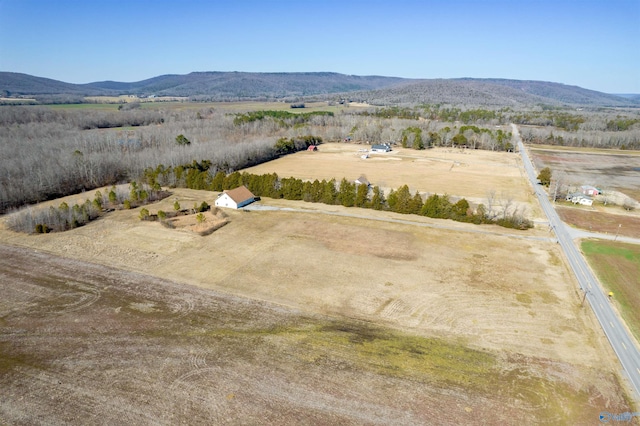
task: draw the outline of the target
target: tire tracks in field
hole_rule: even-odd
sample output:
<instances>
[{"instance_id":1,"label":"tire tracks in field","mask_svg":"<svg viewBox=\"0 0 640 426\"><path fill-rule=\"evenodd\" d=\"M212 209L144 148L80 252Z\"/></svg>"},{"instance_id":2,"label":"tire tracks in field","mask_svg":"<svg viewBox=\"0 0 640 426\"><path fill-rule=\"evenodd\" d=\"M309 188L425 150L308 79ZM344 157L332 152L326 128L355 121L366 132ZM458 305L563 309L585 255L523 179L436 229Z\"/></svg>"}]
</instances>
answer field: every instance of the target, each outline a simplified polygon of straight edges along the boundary
<instances>
[{"instance_id":1,"label":"tire tracks in field","mask_svg":"<svg viewBox=\"0 0 640 426\"><path fill-rule=\"evenodd\" d=\"M522 235L518 235L510 233L476 229L470 229L449 225L433 224L424 222L400 219L376 217L367 215L362 215L324 210L303 209L295 208L268 206L254 203L243 208L244 210L257 211L279 211L299 213L320 214L358 219L392 223L429 228L468 233L507 237L528 240L555 242L555 238Z\"/></svg>"}]
</instances>

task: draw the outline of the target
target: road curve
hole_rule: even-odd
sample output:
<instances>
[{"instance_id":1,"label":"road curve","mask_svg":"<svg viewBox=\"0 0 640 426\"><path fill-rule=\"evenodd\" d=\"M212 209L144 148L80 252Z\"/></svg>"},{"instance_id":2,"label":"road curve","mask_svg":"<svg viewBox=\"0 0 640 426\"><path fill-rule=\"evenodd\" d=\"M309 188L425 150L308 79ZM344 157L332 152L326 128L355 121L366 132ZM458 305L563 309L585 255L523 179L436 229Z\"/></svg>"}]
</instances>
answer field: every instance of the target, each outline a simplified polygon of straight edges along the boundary
<instances>
[{"instance_id":1,"label":"road curve","mask_svg":"<svg viewBox=\"0 0 640 426\"><path fill-rule=\"evenodd\" d=\"M608 339L619 359L632 387L635 391L634 399L640 400L640 352L624 325L612 307L604 291L588 266L581 253L574 244L572 236L567 227L560 219L542 187L538 182L532 163L528 156L521 139L516 125L512 124L513 134L516 139L527 175L535 191L541 206L549 221L549 225L553 228L559 243L579 283L581 290L586 293L586 299L592 308Z\"/></svg>"}]
</instances>

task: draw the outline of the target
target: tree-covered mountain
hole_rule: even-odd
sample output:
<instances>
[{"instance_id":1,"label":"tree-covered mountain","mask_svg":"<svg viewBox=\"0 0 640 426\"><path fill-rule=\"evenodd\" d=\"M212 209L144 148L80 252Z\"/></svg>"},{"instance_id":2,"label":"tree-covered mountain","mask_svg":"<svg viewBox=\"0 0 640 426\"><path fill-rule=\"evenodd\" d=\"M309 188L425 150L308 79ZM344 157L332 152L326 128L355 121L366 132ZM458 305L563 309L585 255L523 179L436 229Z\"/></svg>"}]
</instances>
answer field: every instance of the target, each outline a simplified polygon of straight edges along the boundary
<instances>
[{"instance_id":1,"label":"tree-covered mountain","mask_svg":"<svg viewBox=\"0 0 640 426\"><path fill-rule=\"evenodd\" d=\"M107 81L79 85L18 73L0 72L0 91L6 95L21 96L54 95L118 95L129 94L141 96L167 96L198 97L202 99L215 100L300 97L313 95L376 89L387 87L409 80L395 77L367 76L357 76L326 72L308 73L257 73L235 72L195 72L184 75L165 75L130 83Z\"/></svg>"},{"instance_id":2,"label":"tree-covered mountain","mask_svg":"<svg viewBox=\"0 0 640 426\"><path fill-rule=\"evenodd\" d=\"M640 106L640 102L633 98L626 98L573 86L550 82L495 79L480 79L464 78L462 79L437 79L414 81L393 87L370 91L360 91L349 94L351 98L377 105L398 105L439 104L504 107L541 104L553 106L569 105L586 106L629 107Z\"/></svg>"},{"instance_id":3,"label":"tree-covered mountain","mask_svg":"<svg viewBox=\"0 0 640 426\"><path fill-rule=\"evenodd\" d=\"M82 96L98 96L135 95L143 97L150 96L180 96L202 101L300 99L308 97L334 98L338 95L379 105L447 104L460 105L508 106L544 104L549 105L570 105L627 107L640 106L638 97L607 94L574 86L548 82L499 79L437 79L423 80L376 76L358 76L327 72L291 73L205 72L195 72L184 75L163 75L136 82L103 81L86 84L74 84L20 73L0 72L0 96L25 96L34 97L44 102L54 99L73 99L80 100Z\"/></svg>"},{"instance_id":4,"label":"tree-covered mountain","mask_svg":"<svg viewBox=\"0 0 640 426\"><path fill-rule=\"evenodd\" d=\"M94 95L99 95L103 91L94 89L85 85L79 85L41 77L32 76L27 74L8 72L0 72L0 95L5 96L27 96L50 95L83 95L87 96Z\"/></svg>"}]
</instances>

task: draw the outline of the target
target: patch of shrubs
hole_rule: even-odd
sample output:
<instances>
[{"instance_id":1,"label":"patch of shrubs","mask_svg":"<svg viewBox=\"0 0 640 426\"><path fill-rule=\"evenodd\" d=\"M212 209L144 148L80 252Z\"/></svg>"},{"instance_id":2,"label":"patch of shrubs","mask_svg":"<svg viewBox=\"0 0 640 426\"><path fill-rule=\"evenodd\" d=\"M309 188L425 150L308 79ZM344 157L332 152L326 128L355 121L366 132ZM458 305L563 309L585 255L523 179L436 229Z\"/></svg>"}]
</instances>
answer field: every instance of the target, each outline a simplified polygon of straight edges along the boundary
<instances>
[{"instance_id":1,"label":"patch of shrubs","mask_svg":"<svg viewBox=\"0 0 640 426\"><path fill-rule=\"evenodd\" d=\"M93 200L86 199L84 203L77 203L71 206L63 201L57 208L53 206L47 208L27 208L14 213L8 219L9 228L18 232L42 234L52 232L62 232L82 226L98 218L107 212L120 209L129 209L165 198L171 194L169 192L150 188L146 184L141 185L132 181L128 191L113 186L108 193L104 194L100 191L96 191Z\"/></svg>"},{"instance_id":2,"label":"patch of shrubs","mask_svg":"<svg viewBox=\"0 0 640 426\"><path fill-rule=\"evenodd\" d=\"M140 210L140 219L144 221L159 221L168 226L173 228L173 226L169 226L170 222L166 219L176 218L175 217L193 214L201 214L211 209L210 205L205 201L199 204L195 203L193 209L181 209L179 201L176 200L173 206L174 210L170 212L166 212L160 209L156 214L151 214L148 209L144 208Z\"/></svg>"}]
</instances>

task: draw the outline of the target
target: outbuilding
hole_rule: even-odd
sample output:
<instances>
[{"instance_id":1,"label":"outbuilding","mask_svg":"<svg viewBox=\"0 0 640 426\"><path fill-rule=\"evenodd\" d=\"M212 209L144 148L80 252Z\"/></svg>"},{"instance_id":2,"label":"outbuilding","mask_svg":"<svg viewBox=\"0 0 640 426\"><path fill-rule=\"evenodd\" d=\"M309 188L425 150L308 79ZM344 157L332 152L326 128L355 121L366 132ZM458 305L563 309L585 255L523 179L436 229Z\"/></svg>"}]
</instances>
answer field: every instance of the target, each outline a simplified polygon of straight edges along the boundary
<instances>
[{"instance_id":1,"label":"outbuilding","mask_svg":"<svg viewBox=\"0 0 640 426\"><path fill-rule=\"evenodd\" d=\"M580 199L578 203L581 205L592 206L593 204L593 199L589 197L584 197Z\"/></svg>"},{"instance_id":2,"label":"outbuilding","mask_svg":"<svg viewBox=\"0 0 640 426\"><path fill-rule=\"evenodd\" d=\"M256 197L245 186L240 186L240 187L233 189L225 191L218 196L215 202L215 206L220 207L224 207L229 208L238 209L254 202Z\"/></svg>"},{"instance_id":3,"label":"outbuilding","mask_svg":"<svg viewBox=\"0 0 640 426\"><path fill-rule=\"evenodd\" d=\"M365 175L361 175L358 179L355 180L355 184L358 185L365 185L368 187L372 186L371 185Z\"/></svg>"},{"instance_id":4,"label":"outbuilding","mask_svg":"<svg viewBox=\"0 0 640 426\"><path fill-rule=\"evenodd\" d=\"M372 144L371 151L374 152L388 152L392 150L390 145L388 144L374 144L373 146Z\"/></svg>"},{"instance_id":5,"label":"outbuilding","mask_svg":"<svg viewBox=\"0 0 640 426\"><path fill-rule=\"evenodd\" d=\"M593 205L593 198L587 196L582 193L572 193L567 195L566 200L570 201L574 204L578 204L582 205L591 206Z\"/></svg>"},{"instance_id":6,"label":"outbuilding","mask_svg":"<svg viewBox=\"0 0 640 426\"><path fill-rule=\"evenodd\" d=\"M582 185L580 189L583 194L589 196L596 196L600 194L600 190L597 188L590 185Z\"/></svg>"}]
</instances>

